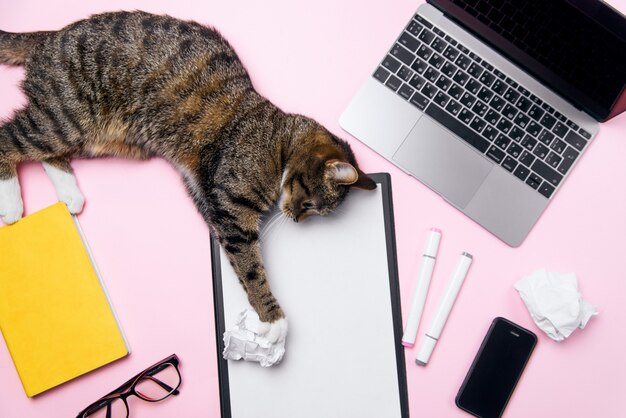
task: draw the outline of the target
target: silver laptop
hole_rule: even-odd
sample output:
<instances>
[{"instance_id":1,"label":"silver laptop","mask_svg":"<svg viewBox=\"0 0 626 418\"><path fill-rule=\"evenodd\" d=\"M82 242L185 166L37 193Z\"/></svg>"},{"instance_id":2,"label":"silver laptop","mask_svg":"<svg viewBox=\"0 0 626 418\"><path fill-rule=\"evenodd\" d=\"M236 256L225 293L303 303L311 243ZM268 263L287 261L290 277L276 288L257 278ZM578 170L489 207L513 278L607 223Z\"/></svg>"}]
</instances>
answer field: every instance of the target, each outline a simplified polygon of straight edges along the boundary
<instances>
[{"instance_id":1,"label":"silver laptop","mask_svg":"<svg viewBox=\"0 0 626 418\"><path fill-rule=\"evenodd\" d=\"M479 224L511 246L520 245L596 135L599 121L606 120L626 110L626 19L603 2L592 0L430 0L418 9L389 51L341 116L340 125L347 131L406 172L418 179Z\"/></svg>"}]
</instances>

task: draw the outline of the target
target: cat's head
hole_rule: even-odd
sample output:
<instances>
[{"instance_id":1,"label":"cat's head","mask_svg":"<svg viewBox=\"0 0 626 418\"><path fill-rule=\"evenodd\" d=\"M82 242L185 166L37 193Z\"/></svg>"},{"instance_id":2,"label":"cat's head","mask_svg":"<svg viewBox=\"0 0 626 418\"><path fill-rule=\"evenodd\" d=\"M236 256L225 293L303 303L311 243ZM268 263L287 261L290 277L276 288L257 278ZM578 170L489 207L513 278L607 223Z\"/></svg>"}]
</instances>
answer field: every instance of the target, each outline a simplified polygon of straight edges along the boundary
<instances>
[{"instance_id":1,"label":"cat's head","mask_svg":"<svg viewBox=\"0 0 626 418\"><path fill-rule=\"evenodd\" d=\"M305 141L306 145L296 157L290 160L283 174L280 207L285 215L296 222L300 221L313 214L326 215L333 211L344 199L351 187L369 190L376 189L376 183L359 169L351 149L347 143L325 130L319 130L307 137Z\"/></svg>"}]
</instances>

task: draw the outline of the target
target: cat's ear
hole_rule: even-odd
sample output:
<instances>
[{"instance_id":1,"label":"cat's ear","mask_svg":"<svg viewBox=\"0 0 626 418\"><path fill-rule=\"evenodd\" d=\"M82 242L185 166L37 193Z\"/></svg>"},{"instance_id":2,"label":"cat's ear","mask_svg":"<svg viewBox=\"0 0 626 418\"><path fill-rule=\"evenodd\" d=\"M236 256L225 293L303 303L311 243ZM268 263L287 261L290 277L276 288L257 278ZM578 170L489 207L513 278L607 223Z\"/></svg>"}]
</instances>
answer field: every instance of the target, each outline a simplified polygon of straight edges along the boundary
<instances>
[{"instance_id":1,"label":"cat's ear","mask_svg":"<svg viewBox=\"0 0 626 418\"><path fill-rule=\"evenodd\" d=\"M328 169L332 170L332 176L336 183L342 185L350 185L361 189L372 190L376 188L376 183L359 169L346 162L334 159L326 161L326 165Z\"/></svg>"},{"instance_id":2,"label":"cat's ear","mask_svg":"<svg viewBox=\"0 0 626 418\"><path fill-rule=\"evenodd\" d=\"M351 185L357 181L359 176L357 171L351 164L334 159L326 161L326 165L327 169L331 170L331 174L334 180L337 184L344 185Z\"/></svg>"},{"instance_id":3,"label":"cat's ear","mask_svg":"<svg viewBox=\"0 0 626 418\"><path fill-rule=\"evenodd\" d=\"M356 182L352 184L352 187L356 187L357 188L367 190L373 190L377 188L377 183L359 169L357 167L358 174L358 178Z\"/></svg>"}]
</instances>

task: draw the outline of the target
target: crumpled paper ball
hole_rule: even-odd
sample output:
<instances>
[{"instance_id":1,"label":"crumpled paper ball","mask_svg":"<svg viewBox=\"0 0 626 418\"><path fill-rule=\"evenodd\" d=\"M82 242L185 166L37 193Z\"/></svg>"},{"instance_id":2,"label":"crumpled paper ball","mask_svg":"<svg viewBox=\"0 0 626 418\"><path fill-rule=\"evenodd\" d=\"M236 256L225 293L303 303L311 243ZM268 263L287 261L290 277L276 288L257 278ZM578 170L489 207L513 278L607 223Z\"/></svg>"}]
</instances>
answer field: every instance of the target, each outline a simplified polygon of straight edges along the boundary
<instances>
[{"instance_id":1,"label":"crumpled paper ball","mask_svg":"<svg viewBox=\"0 0 626 418\"><path fill-rule=\"evenodd\" d=\"M223 336L224 344L223 358L227 360L240 360L258 362L263 367L269 367L278 364L283 358L285 351L285 343L287 331L287 322L283 319L271 324L265 323L260 320L258 315L254 310L248 309L243 311L238 315L235 325L230 331L226 331Z\"/></svg>"},{"instance_id":2,"label":"crumpled paper ball","mask_svg":"<svg viewBox=\"0 0 626 418\"><path fill-rule=\"evenodd\" d=\"M577 279L575 273L566 273L548 272L542 269L536 271L529 275L525 276L514 285L528 309L536 325L555 341L561 341L568 337L576 328L583 329L591 317L598 314L596 308L590 303L582 298L581 294L578 290Z\"/></svg>"}]
</instances>

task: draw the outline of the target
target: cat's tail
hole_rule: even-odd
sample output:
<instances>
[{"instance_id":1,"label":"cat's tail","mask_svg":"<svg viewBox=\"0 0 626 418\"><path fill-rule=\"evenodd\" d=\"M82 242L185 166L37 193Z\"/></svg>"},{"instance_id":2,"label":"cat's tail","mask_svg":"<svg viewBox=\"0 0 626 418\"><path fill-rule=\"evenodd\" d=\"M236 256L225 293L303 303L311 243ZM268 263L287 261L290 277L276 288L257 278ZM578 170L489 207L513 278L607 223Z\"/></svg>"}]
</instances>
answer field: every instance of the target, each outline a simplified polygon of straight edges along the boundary
<instances>
[{"instance_id":1,"label":"cat's tail","mask_svg":"<svg viewBox=\"0 0 626 418\"><path fill-rule=\"evenodd\" d=\"M0 63L10 65L24 65L32 49L37 45L41 43L50 35L55 32L46 31L26 33L13 33L5 32L0 30Z\"/></svg>"}]
</instances>

